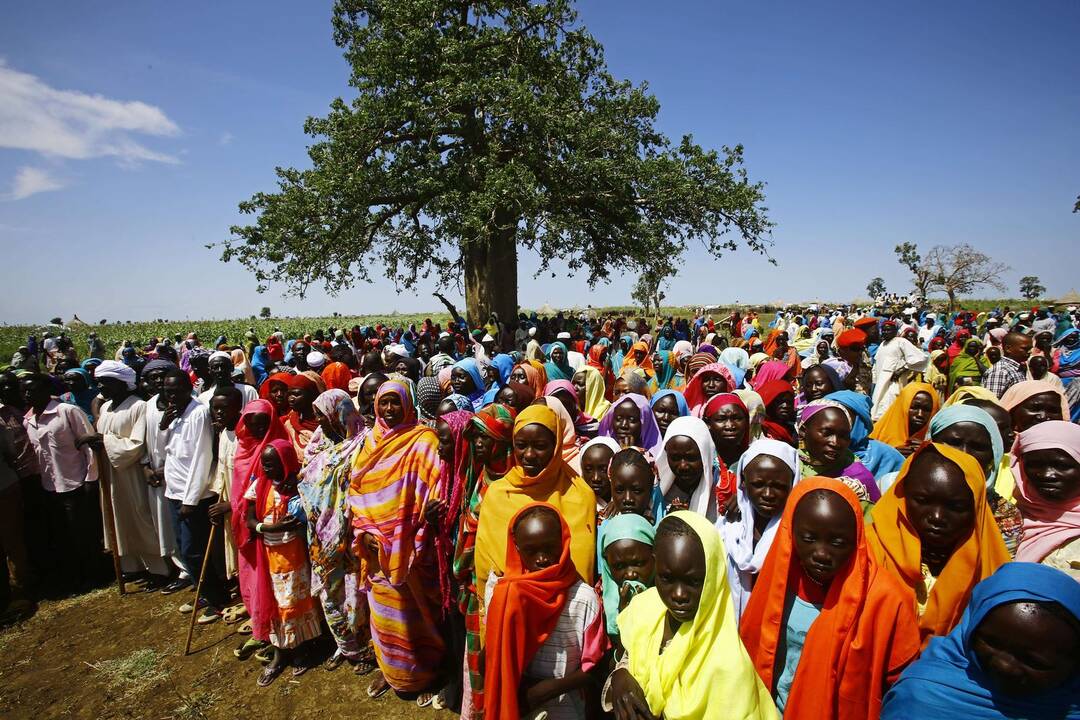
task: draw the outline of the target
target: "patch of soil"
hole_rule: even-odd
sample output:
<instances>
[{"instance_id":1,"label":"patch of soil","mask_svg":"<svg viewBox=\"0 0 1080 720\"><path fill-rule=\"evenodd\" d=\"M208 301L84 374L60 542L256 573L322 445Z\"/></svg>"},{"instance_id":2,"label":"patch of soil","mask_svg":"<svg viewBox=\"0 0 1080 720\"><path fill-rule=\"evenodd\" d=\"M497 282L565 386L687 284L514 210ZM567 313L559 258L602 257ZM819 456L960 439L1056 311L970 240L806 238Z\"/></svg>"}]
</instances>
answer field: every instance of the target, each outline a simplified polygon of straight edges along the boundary
<instances>
[{"instance_id":1,"label":"patch of soil","mask_svg":"<svg viewBox=\"0 0 1080 720\"><path fill-rule=\"evenodd\" d=\"M449 720L458 716L450 712L418 708L413 701L398 698L391 692L374 701L364 693L374 675L357 677L347 664L331 673L318 666L296 680L288 670L269 689L258 688L255 682L263 666L255 659L239 662L231 651L245 639L234 632L237 625L196 626L192 655L182 656L189 618L175 610L194 595L188 591L165 597L158 593L137 593L120 596L114 586L64 600L43 602L34 617L0 632L0 718L80 718L88 720L127 718L142 720L209 720L217 718L298 718L303 717ZM154 667L146 667L146 658L160 658Z\"/></svg>"}]
</instances>

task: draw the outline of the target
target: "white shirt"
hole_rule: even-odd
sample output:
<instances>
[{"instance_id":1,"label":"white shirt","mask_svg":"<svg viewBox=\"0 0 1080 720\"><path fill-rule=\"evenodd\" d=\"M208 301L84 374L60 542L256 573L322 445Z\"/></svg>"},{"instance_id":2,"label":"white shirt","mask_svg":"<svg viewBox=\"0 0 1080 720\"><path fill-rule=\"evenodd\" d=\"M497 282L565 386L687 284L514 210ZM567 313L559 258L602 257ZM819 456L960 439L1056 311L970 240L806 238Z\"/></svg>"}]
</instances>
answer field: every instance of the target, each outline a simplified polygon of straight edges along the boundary
<instances>
[{"instance_id":1,"label":"white shirt","mask_svg":"<svg viewBox=\"0 0 1080 720\"><path fill-rule=\"evenodd\" d=\"M212 495L210 488L210 473L213 453L212 448L213 436L209 407L193 400L188 405L181 417L176 419L167 429L166 450L164 469L165 477L165 498L179 500L185 505L193 506Z\"/></svg>"},{"instance_id":2,"label":"white shirt","mask_svg":"<svg viewBox=\"0 0 1080 720\"><path fill-rule=\"evenodd\" d=\"M258 391L250 385L241 383L237 383L233 386L239 389L242 395L242 404L241 409L249 403L259 398ZM217 387L212 385L209 389L203 392L198 396L198 400L205 405L209 406L211 400Z\"/></svg>"}]
</instances>

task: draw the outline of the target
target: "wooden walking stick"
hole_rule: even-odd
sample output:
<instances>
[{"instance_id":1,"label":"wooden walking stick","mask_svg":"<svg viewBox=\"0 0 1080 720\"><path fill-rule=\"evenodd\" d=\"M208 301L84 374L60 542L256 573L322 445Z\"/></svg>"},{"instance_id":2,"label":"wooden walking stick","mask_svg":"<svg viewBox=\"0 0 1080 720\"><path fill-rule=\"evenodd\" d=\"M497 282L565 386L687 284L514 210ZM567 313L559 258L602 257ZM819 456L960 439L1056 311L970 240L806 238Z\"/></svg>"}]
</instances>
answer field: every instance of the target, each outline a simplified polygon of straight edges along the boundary
<instances>
[{"instance_id":1,"label":"wooden walking stick","mask_svg":"<svg viewBox=\"0 0 1080 720\"><path fill-rule=\"evenodd\" d=\"M98 467L101 502L104 515L106 538L112 549L111 553L115 574L120 595L123 596L126 592L122 573L112 499L111 472L111 466L105 449L101 448L94 451L95 457Z\"/></svg>"},{"instance_id":2,"label":"wooden walking stick","mask_svg":"<svg viewBox=\"0 0 1080 720\"><path fill-rule=\"evenodd\" d=\"M210 558L214 541L218 526L212 523L202 565L196 586L194 602L185 647L184 656L190 655L191 644L199 608L199 600L205 575Z\"/></svg>"}]
</instances>

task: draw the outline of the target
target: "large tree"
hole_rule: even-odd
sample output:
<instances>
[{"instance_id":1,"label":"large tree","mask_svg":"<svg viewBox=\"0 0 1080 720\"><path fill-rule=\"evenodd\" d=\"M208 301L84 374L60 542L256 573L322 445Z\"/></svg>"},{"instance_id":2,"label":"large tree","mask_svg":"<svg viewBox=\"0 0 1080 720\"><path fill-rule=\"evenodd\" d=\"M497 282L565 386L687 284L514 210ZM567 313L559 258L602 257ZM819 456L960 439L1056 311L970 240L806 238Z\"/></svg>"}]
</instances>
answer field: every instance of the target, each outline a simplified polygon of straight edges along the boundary
<instances>
[{"instance_id":1,"label":"large tree","mask_svg":"<svg viewBox=\"0 0 1080 720\"><path fill-rule=\"evenodd\" d=\"M609 75L600 44L580 25L571 0L338 0L334 6L333 35L350 66L354 100L334 99L327 117L307 119L305 130L312 138L309 169L278 168L278 191L257 193L239 208L254 217L251 225L233 227L221 259L238 261L253 271L261 289L274 280L298 295L320 280L331 295L370 277L370 268L381 266L401 290L433 274L443 284L464 284L468 319L476 324L495 310L504 319L517 311L517 259L519 246L539 253L542 273L553 259L565 260L572 272L586 270L590 284L678 259L691 241L700 241L714 257L736 248L740 239L755 251L766 252L771 242L762 184L748 180L741 146L705 150L688 135L673 143L654 127L660 104L647 88Z\"/></svg>"},{"instance_id":2,"label":"large tree","mask_svg":"<svg viewBox=\"0 0 1080 720\"><path fill-rule=\"evenodd\" d=\"M1019 287L1021 296L1027 300L1033 301L1039 299L1046 291L1046 287L1041 284L1040 279L1036 276L1025 276L1020 279Z\"/></svg>"},{"instance_id":3,"label":"large tree","mask_svg":"<svg viewBox=\"0 0 1080 720\"><path fill-rule=\"evenodd\" d=\"M920 297L925 300L934 289L934 279L933 274L924 261L915 243L906 242L894 247L894 251L897 256L898 262L908 269L912 276L912 285Z\"/></svg>"},{"instance_id":4,"label":"large tree","mask_svg":"<svg viewBox=\"0 0 1080 720\"><path fill-rule=\"evenodd\" d=\"M953 246L935 246L928 252L925 262L932 274L934 286L948 295L950 312L957 308L957 296L970 294L979 287L988 286L1001 290L1006 290L1000 276L1009 269L1008 265L996 261L968 244L964 243Z\"/></svg>"}]
</instances>

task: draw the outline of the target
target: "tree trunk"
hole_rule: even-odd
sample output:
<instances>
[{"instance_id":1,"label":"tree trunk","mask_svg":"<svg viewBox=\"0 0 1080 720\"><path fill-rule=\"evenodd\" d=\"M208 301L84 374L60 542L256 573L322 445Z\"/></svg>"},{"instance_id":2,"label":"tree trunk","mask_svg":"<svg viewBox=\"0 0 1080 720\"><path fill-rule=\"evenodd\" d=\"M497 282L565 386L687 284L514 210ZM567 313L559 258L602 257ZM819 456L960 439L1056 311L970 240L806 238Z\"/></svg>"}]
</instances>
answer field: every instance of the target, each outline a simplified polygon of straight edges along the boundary
<instances>
[{"instance_id":1,"label":"tree trunk","mask_svg":"<svg viewBox=\"0 0 1080 720\"><path fill-rule=\"evenodd\" d=\"M954 291L948 289L947 293L949 301L949 312L954 312L956 309L956 295Z\"/></svg>"},{"instance_id":2,"label":"tree trunk","mask_svg":"<svg viewBox=\"0 0 1080 720\"><path fill-rule=\"evenodd\" d=\"M478 327L488 322L491 313L495 312L503 323L511 322L517 316L517 263L516 240L514 229L493 232L487 242L471 243L465 245L462 250L464 269L466 308L466 317L470 327Z\"/></svg>"}]
</instances>

